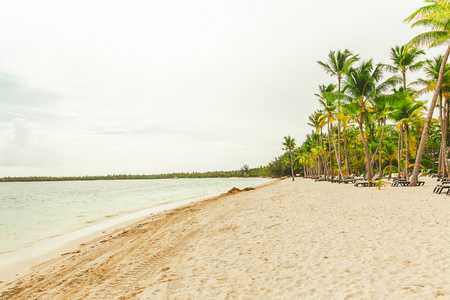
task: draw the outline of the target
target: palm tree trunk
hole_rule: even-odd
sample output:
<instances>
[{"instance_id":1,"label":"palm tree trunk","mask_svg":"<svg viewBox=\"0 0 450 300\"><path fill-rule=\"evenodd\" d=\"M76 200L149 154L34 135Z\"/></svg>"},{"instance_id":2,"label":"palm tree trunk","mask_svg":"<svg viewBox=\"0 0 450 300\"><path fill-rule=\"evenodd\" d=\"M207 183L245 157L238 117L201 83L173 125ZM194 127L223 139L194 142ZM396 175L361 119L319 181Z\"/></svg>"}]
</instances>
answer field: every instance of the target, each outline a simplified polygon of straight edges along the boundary
<instances>
[{"instance_id":1,"label":"palm tree trunk","mask_svg":"<svg viewBox=\"0 0 450 300\"><path fill-rule=\"evenodd\" d=\"M388 179L391 179L392 175L392 160L393 159L389 158L389 175Z\"/></svg>"},{"instance_id":2,"label":"palm tree trunk","mask_svg":"<svg viewBox=\"0 0 450 300\"><path fill-rule=\"evenodd\" d=\"M341 134L340 121L338 118L338 141L337 162L339 169L339 178L340 180L343 179L342 169L341 166Z\"/></svg>"},{"instance_id":3,"label":"palm tree trunk","mask_svg":"<svg viewBox=\"0 0 450 300\"><path fill-rule=\"evenodd\" d=\"M344 143L345 161L345 165L346 171L349 175L350 174L352 173L350 168L349 166L349 162L348 157L349 155L348 142L345 128L343 131L344 135Z\"/></svg>"},{"instance_id":4,"label":"palm tree trunk","mask_svg":"<svg viewBox=\"0 0 450 300\"><path fill-rule=\"evenodd\" d=\"M444 112L444 100L442 90L441 90L438 98L439 108L438 106L439 114L439 118L441 129L441 143L439 159L438 169L441 170L444 177L448 177L448 171L446 165L446 160L445 162L446 157L445 155L446 151L447 133Z\"/></svg>"},{"instance_id":5,"label":"palm tree trunk","mask_svg":"<svg viewBox=\"0 0 450 300\"><path fill-rule=\"evenodd\" d=\"M435 91L433 95L428 112L427 117L422 134L422 135L417 153L413 172L410 184L410 186L417 186L418 178L420 167L421 161L424 151L425 147L425 143L427 139L432 117L436 103L437 98L442 85L444 72L445 72L445 66L447 62L448 58L450 54L450 45L449 45L445 54L443 58Z\"/></svg>"},{"instance_id":6,"label":"palm tree trunk","mask_svg":"<svg viewBox=\"0 0 450 300\"><path fill-rule=\"evenodd\" d=\"M336 161L338 164L338 170L339 174L338 176L339 178L343 178L342 170L340 164L339 165L340 161L339 156L337 152L338 152L337 150L335 138L333 128L332 122L330 126L331 128L331 132L333 144L333 147L335 151Z\"/></svg>"},{"instance_id":7,"label":"palm tree trunk","mask_svg":"<svg viewBox=\"0 0 450 300\"><path fill-rule=\"evenodd\" d=\"M403 71L401 71L403 79L403 88L405 92L406 90L406 71L404 66L402 70Z\"/></svg>"},{"instance_id":8,"label":"palm tree trunk","mask_svg":"<svg viewBox=\"0 0 450 300\"><path fill-rule=\"evenodd\" d=\"M330 124L328 121L328 137L329 151L330 171L330 181L332 180L334 175L333 170L333 166L331 150L331 146L330 129Z\"/></svg>"},{"instance_id":9,"label":"palm tree trunk","mask_svg":"<svg viewBox=\"0 0 450 300\"><path fill-rule=\"evenodd\" d=\"M403 150L403 127L401 127L400 130L399 134L398 147L398 173L397 178L400 179L401 175L401 161Z\"/></svg>"},{"instance_id":10,"label":"palm tree trunk","mask_svg":"<svg viewBox=\"0 0 450 300\"><path fill-rule=\"evenodd\" d=\"M447 172L448 170L448 155L450 151L450 148L447 148L447 151L445 151L445 161L444 159L445 163L445 165Z\"/></svg>"},{"instance_id":11,"label":"palm tree trunk","mask_svg":"<svg viewBox=\"0 0 450 300\"><path fill-rule=\"evenodd\" d=\"M292 152L290 148L289 150L290 157L291 171L292 177L292 181L294 181L294 174L293 165Z\"/></svg>"},{"instance_id":12,"label":"palm tree trunk","mask_svg":"<svg viewBox=\"0 0 450 300\"><path fill-rule=\"evenodd\" d=\"M381 177L382 171L382 159L381 152L380 150L379 157L379 173Z\"/></svg>"},{"instance_id":13,"label":"palm tree trunk","mask_svg":"<svg viewBox=\"0 0 450 300\"><path fill-rule=\"evenodd\" d=\"M320 158L320 154L318 154L317 157L317 175L320 175L321 171L321 165Z\"/></svg>"},{"instance_id":14,"label":"palm tree trunk","mask_svg":"<svg viewBox=\"0 0 450 300\"><path fill-rule=\"evenodd\" d=\"M450 126L448 126L449 122L450 112L450 102L448 97L446 100L446 108L445 121L447 125L446 128L447 128L446 133L447 138L446 145L448 145L450 141L449 140L449 134L450 136L449 128Z\"/></svg>"},{"instance_id":15,"label":"palm tree trunk","mask_svg":"<svg viewBox=\"0 0 450 300\"><path fill-rule=\"evenodd\" d=\"M366 158L366 169L367 179L369 182L368 186L372 186L372 182L371 181L373 177L373 172L371 158L371 154L370 154L366 138L365 137L363 127L363 118L364 114L360 112L359 127L360 134L364 149Z\"/></svg>"},{"instance_id":16,"label":"palm tree trunk","mask_svg":"<svg viewBox=\"0 0 450 300\"><path fill-rule=\"evenodd\" d=\"M384 133L382 133L380 140L380 142L378 144L372 159L371 163L373 164L375 162L376 156L379 150L381 152L382 145L383 143L383 139ZM384 132L384 129L383 130Z\"/></svg>"},{"instance_id":17,"label":"palm tree trunk","mask_svg":"<svg viewBox=\"0 0 450 300\"><path fill-rule=\"evenodd\" d=\"M327 173L328 172L327 167L326 159L325 150L323 139L323 137L322 126L320 129L320 133L322 148L322 154L323 160L322 158L323 164L323 169L325 177Z\"/></svg>"},{"instance_id":18,"label":"palm tree trunk","mask_svg":"<svg viewBox=\"0 0 450 300\"><path fill-rule=\"evenodd\" d=\"M420 124L417 129L417 136L416 141L417 139L416 148L416 154L420 143L421 134L422 130L420 126Z\"/></svg>"},{"instance_id":19,"label":"palm tree trunk","mask_svg":"<svg viewBox=\"0 0 450 300\"><path fill-rule=\"evenodd\" d=\"M448 118L448 114L445 110L443 114L442 131L442 140L441 142L444 155L443 158L443 167L444 165L443 171L443 175L444 177L448 177L448 162L447 157L448 159L447 150L447 142L448 126L449 122ZM448 100L450 99L446 99L446 103L450 102ZM446 108L446 105L443 105L443 109Z\"/></svg>"},{"instance_id":20,"label":"palm tree trunk","mask_svg":"<svg viewBox=\"0 0 450 300\"><path fill-rule=\"evenodd\" d=\"M339 178L340 180L344 178L343 177L341 166L341 126L339 118L338 119L338 145L337 162L339 170ZM341 90L341 80L339 76L338 77L338 91L340 94ZM340 99L338 99L338 115L341 111L340 102Z\"/></svg>"},{"instance_id":21,"label":"palm tree trunk","mask_svg":"<svg viewBox=\"0 0 450 300\"><path fill-rule=\"evenodd\" d=\"M441 144L440 150L439 153L439 159L438 170L441 170L444 177L447 177L448 173L447 171L446 173L446 167L447 169L446 162L446 151L444 147L444 144ZM447 172L447 176L446 174Z\"/></svg>"},{"instance_id":22,"label":"palm tree trunk","mask_svg":"<svg viewBox=\"0 0 450 300\"><path fill-rule=\"evenodd\" d=\"M405 151L406 149L405 157L405 161L404 176L402 176L406 179L409 179L409 142L409 128L407 124L405 124L406 140Z\"/></svg>"}]
</instances>

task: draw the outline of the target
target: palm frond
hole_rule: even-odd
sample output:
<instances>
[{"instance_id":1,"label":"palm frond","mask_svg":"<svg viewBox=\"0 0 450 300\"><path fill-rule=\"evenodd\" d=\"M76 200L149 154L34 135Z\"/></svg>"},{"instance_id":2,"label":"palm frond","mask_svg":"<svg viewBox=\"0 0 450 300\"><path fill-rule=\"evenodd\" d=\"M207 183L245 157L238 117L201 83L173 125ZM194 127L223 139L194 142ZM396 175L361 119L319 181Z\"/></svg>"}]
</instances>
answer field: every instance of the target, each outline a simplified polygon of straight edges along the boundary
<instances>
[{"instance_id":1,"label":"palm frond","mask_svg":"<svg viewBox=\"0 0 450 300\"><path fill-rule=\"evenodd\" d=\"M393 73L397 73L400 69L397 67L391 65L385 64L383 64L384 68L388 70L389 72Z\"/></svg>"},{"instance_id":2,"label":"palm frond","mask_svg":"<svg viewBox=\"0 0 450 300\"><path fill-rule=\"evenodd\" d=\"M449 37L449 33L446 31L428 31L430 32L425 32L421 34L420 34L409 41L407 45L410 47L415 46L420 46L427 45L430 47L434 47L439 46L443 44L447 41Z\"/></svg>"}]
</instances>

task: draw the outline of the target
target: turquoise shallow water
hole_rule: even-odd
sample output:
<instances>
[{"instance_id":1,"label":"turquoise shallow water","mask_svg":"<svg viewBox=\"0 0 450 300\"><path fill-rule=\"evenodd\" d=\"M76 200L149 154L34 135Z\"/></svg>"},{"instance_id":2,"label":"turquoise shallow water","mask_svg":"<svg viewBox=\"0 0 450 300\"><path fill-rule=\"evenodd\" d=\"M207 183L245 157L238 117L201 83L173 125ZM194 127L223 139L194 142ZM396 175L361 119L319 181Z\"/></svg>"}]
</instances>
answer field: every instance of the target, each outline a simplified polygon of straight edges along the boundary
<instances>
[{"instance_id":1,"label":"turquoise shallow water","mask_svg":"<svg viewBox=\"0 0 450 300\"><path fill-rule=\"evenodd\" d=\"M220 194L226 192L233 187L243 188L260 185L270 181L272 179L256 178L211 178L209 179L177 179L143 180L91 181L41 182L28 182L0 183L0 253L12 251L31 245L37 241L50 237L64 234L80 228L91 226L101 222L138 211L170 203L184 202L189 199L196 200Z\"/></svg>"}]
</instances>

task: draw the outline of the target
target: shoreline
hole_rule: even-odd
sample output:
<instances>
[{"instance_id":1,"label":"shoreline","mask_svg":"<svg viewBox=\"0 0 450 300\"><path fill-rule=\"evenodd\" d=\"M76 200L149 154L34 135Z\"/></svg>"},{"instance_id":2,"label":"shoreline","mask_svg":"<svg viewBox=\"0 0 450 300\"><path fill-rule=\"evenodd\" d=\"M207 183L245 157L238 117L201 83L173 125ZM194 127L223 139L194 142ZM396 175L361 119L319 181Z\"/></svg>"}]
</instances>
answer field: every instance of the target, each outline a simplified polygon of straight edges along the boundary
<instances>
[{"instance_id":1,"label":"shoreline","mask_svg":"<svg viewBox=\"0 0 450 300\"><path fill-rule=\"evenodd\" d=\"M104 220L67 232L54 236L47 237L32 243L19 249L0 253L0 288L2 283L9 282L28 274L33 267L58 257L65 253L75 251L82 245L98 239L104 238L111 234L138 223L143 222L152 217L159 214L195 203L217 198L228 194L226 193L214 193L187 199L181 201L164 203L145 209L121 215ZM269 184L273 184L276 180L259 184L253 187L259 188Z\"/></svg>"},{"instance_id":2,"label":"shoreline","mask_svg":"<svg viewBox=\"0 0 450 300\"><path fill-rule=\"evenodd\" d=\"M163 212L80 246L78 250L38 265L27 275L13 282L0 284L0 299L14 299L33 298L44 299L65 298L101 299L112 298L142 299L233 298L257 298L262 296L273 299L286 298L296 299L315 298L405 298L426 299L450 296L449 263L450 252L449 225L450 203L447 196L432 194L436 181L425 177L425 186L412 188L402 187L364 188L299 178L293 182L289 180L276 181L251 191L217 197Z\"/></svg>"}]
</instances>

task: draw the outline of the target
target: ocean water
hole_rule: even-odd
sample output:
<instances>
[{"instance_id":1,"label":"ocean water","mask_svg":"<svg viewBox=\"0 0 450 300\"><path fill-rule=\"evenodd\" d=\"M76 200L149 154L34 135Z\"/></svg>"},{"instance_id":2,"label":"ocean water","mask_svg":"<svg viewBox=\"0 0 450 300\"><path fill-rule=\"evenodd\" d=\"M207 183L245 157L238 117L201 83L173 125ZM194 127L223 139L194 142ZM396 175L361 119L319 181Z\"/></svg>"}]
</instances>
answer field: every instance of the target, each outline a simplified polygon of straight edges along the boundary
<instances>
[{"instance_id":1,"label":"ocean water","mask_svg":"<svg viewBox=\"0 0 450 300\"><path fill-rule=\"evenodd\" d=\"M211 178L207 179L171 179L149 180L81 181L47 182L22 182L0 183L0 253L10 253L31 246L39 241L53 237L64 235L77 230L93 228L103 223L113 224L129 216L143 216L152 212L159 207L172 207L218 195L226 192L233 187L243 188L256 186L271 181L271 179L259 178Z\"/></svg>"}]
</instances>

